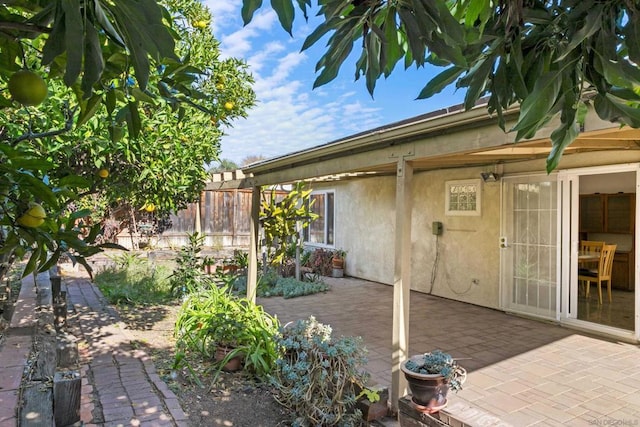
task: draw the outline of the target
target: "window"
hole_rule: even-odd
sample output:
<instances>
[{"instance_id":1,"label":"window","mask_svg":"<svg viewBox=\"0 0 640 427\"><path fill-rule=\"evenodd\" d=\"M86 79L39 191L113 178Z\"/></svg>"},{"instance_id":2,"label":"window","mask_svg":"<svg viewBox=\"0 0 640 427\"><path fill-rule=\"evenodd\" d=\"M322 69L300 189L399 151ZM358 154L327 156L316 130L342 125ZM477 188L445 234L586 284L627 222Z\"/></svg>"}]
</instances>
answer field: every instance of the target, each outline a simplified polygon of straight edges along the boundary
<instances>
[{"instance_id":1,"label":"window","mask_svg":"<svg viewBox=\"0 0 640 427\"><path fill-rule=\"evenodd\" d=\"M307 243L331 246L334 244L334 191L326 191L324 192L315 192L310 195L311 211L320 216L304 229L304 241Z\"/></svg>"},{"instance_id":2,"label":"window","mask_svg":"<svg viewBox=\"0 0 640 427\"><path fill-rule=\"evenodd\" d=\"M480 179L471 179L473 180L455 181L450 181L446 182L446 191L445 214L452 216L478 216L481 214Z\"/></svg>"}]
</instances>

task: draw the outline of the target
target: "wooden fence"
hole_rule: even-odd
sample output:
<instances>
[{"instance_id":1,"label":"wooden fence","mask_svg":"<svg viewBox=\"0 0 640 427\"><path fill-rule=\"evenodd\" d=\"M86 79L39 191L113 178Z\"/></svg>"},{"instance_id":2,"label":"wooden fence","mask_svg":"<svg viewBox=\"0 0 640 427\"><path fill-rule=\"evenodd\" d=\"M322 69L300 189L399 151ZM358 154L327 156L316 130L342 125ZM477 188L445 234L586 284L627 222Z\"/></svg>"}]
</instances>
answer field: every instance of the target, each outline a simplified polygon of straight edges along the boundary
<instances>
[{"instance_id":1,"label":"wooden fence","mask_svg":"<svg viewBox=\"0 0 640 427\"><path fill-rule=\"evenodd\" d=\"M118 244L128 248L132 248L132 238L140 243L147 244L155 248L179 248L188 242L188 234L198 231L205 235L205 246L220 249L248 249L250 242L250 224L252 189L235 189L211 190L202 191L200 203L192 203L185 209L170 217L171 227L160 234L151 236L137 235L132 236L127 228L118 235ZM278 196L286 194L286 191L278 191ZM200 225L198 230L197 223L199 219Z\"/></svg>"}]
</instances>

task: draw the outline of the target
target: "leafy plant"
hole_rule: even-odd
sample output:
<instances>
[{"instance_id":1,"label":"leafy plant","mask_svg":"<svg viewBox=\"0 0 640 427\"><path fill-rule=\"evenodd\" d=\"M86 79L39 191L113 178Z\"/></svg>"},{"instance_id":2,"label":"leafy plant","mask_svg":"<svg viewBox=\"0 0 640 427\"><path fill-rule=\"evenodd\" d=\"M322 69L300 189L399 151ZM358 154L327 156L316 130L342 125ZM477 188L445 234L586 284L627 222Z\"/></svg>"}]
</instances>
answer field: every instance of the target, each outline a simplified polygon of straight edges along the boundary
<instances>
[{"instance_id":1,"label":"leafy plant","mask_svg":"<svg viewBox=\"0 0 640 427\"><path fill-rule=\"evenodd\" d=\"M216 368L221 369L228 360L238 354L244 355L244 368L260 377L268 375L274 367L279 354L275 338L278 332L279 323L277 318L265 312L263 308L244 298L236 297L228 287L215 287L190 293L182 305L175 326L175 334L177 338L177 353L194 354L211 359L217 346L233 347L234 349L224 360L217 363Z\"/></svg>"},{"instance_id":2,"label":"leafy plant","mask_svg":"<svg viewBox=\"0 0 640 427\"><path fill-rule=\"evenodd\" d=\"M213 286L213 278L205 273L205 267L211 263L210 258L200 256L204 243L205 236L196 232L188 235L188 243L181 248L176 260L177 266L171 277L171 293L177 297L203 289Z\"/></svg>"},{"instance_id":3,"label":"leafy plant","mask_svg":"<svg viewBox=\"0 0 640 427\"><path fill-rule=\"evenodd\" d=\"M637 1L621 0L556 0L552 1L456 0L354 2L338 0L317 1L322 18L303 44L303 50L328 37L327 49L316 65L318 75L313 87L328 83L336 77L343 62L349 58L356 58L356 78L364 76L368 91L373 94L377 79L392 73L397 63L404 62L404 68L429 64L447 68L427 82L417 98L427 98L452 85L466 91L464 105L467 111L488 95L486 103L489 113L494 113L503 130L516 132L515 141L531 138L554 118L558 124L551 134L552 149L547 159L547 172L556 168L564 150L579 134L587 106L590 102L601 119L640 128L640 98L637 92L640 81L637 65L640 61L640 8ZM291 34L295 13L292 2L271 2L283 28ZM243 0L242 16L246 25L263 3L251 0ZM515 105L520 105L518 121L510 130L505 113ZM315 8L311 1L298 1L297 5L305 18L309 9ZM361 50L355 55L350 55L355 43Z\"/></svg>"},{"instance_id":4,"label":"leafy plant","mask_svg":"<svg viewBox=\"0 0 640 427\"><path fill-rule=\"evenodd\" d=\"M457 361L451 355L440 350L435 350L419 356L414 356L406 361L404 366L409 371L420 374L435 374L443 376L448 383L449 387L453 392L462 389L462 385L466 377L466 371L458 365Z\"/></svg>"},{"instance_id":5,"label":"leafy plant","mask_svg":"<svg viewBox=\"0 0 640 427\"><path fill-rule=\"evenodd\" d=\"M98 272L95 277L95 282L108 301L113 304L121 304L140 305L158 303L166 303L172 299L169 277L171 273L168 267L161 265L150 265L145 258L142 258L138 255L125 253L114 258L115 265Z\"/></svg>"},{"instance_id":6,"label":"leafy plant","mask_svg":"<svg viewBox=\"0 0 640 427\"><path fill-rule=\"evenodd\" d=\"M256 100L250 86L253 81L244 62L234 58L219 59L218 44L209 25L194 27L193 22L211 21L211 13L198 0L178 0L119 2L100 0L69 2L26 0L6 3L0 9L0 26L6 36L1 43L0 86L5 89L14 75L20 73L44 77L49 96L37 106L22 106L4 89L0 99L0 266L28 258L25 272L45 271L63 255L91 270L85 258L101 251L97 238L101 228L97 218L107 207L125 200L137 209L150 201L165 212L179 209L198 198L208 178L204 165L217 159L223 127L238 117L246 117L246 111ZM47 214L44 223L37 227L24 226L19 220L34 202L40 204ZM102 212L85 211L82 197L100 195L100 202L91 204ZM233 100L233 110L223 107ZM0 267L0 280L6 270Z\"/></svg>"},{"instance_id":7,"label":"leafy plant","mask_svg":"<svg viewBox=\"0 0 640 427\"><path fill-rule=\"evenodd\" d=\"M321 248L317 248L311 253L308 266L312 269L313 272L324 276L330 276L332 272L332 265L333 251Z\"/></svg>"},{"instance_id":8,"label":"leafy plant","mask_svg":"<svg viewBox=\"0 0 640 427\"><path fill-rule=\"evenodd\" d=\"M312 316L305 320L301 320L282 328L279 344L284 350L284 355L278 362L270 380L277 391L276 400L292 412L292 426L333 426L338 425L351 426L360 424L361 412L355 408L357 398L367 381L369 375L362 369L366 362L366 350L362 345L361 338L349 337L342 337L336 340L331 337L332 328L319 322Z\"/></svg>"},{"instance_id":9,"label":"leafy plant","mask_svg":"<svg viewBox=\"0 0 640 427\"><path fill-rule=\"evenodd\" d=\"M313 201L309 202L310 190L304 190L304 183L300 182L282 199L278 200L275 190L271 191L270 195L263 200L261 206L260 220L264 233L264 242L267 249L267 257L271 266L281 266L289 252L296 247L302 247L302 241L299 231L319 217L311 211Z\"/></svg>"},{"instance_id":10,"label":"leafy plant","mask_svg":"<svg viewBox=\"0 0 640 427\"><path fill-rule=\"evenodd\" d=\"M328 291L331 286L321 281L318 276L315 281L299 281L291 277L278 277L274 278L269 276L261 276L258 281L257 292L257 297L270 297L281 296L286 299ZM234 292L241 295L246 294L246 276L240 276L233 281Z\"/></svg>"},{"instance_id":11,"label":"leafy plant","mask_svg":"<svg viewBox=\"0 0 640 427\"><path fill-rule=\"evenodd\" d=\"M328 291L331 288L327 284L321 281L315 282L311 282L299 281L291 277L279 278L274 287L273 287L265 292L264 296L281 296L286 299Z\"/></svg>"}]
</instances>

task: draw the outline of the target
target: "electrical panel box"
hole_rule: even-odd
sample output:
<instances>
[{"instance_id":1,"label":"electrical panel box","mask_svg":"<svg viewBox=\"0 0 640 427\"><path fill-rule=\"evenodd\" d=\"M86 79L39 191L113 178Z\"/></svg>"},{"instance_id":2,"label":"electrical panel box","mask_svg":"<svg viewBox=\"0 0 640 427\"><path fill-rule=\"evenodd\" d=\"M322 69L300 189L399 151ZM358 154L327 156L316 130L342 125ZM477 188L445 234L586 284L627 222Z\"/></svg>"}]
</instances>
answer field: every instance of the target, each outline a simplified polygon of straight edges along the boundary
<instances>
[{"instance_id":1,"label":"electrical panel box","mask_svg":"<svg viewBox=\"0 0 640 427\"><path fill-rule=\"evenodd\" d=\"M432 233L437 236L442 235L443 231L443 223L438 221L434 221L432 224Z\"/></svg>"}]
</instances>

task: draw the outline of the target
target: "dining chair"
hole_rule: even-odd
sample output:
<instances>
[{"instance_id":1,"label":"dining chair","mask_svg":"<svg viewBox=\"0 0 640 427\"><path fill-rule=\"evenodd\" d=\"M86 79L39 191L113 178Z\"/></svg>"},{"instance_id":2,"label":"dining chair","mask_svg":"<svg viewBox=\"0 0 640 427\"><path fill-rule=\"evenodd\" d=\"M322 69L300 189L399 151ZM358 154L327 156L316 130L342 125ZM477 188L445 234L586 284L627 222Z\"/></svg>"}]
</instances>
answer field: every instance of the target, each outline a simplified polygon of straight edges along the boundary
<instances>
[{"instance_id":1,"label":"dining chair","mask_svg":"<svg viewBox=\"0 0 640 427\"><path fill-rule=\"evenodd\" d=\"M597 269L582 269L579 271L578 280L586 282L586 296L589 297L591 281L598 285L599 303L602 304L602 283L606 281L607 283L607 290L609 302L612 302L611 281L611 274L615 252L617 245L607 245L605 244L600 254L600 257Z\"/></svg>"},{"instance_id":2,"label":"dining chair","mask_svg":"<svg viewBox=\"0 0 640 427\"><path fill-rule=\"evenodd\" d=\"M605 243L604 241L581 240L579 250L581 254L595 254L600 255ZM583 273L590 274L590 271L597 269L599 261L599 256L593 260L592 259L586 260L579 260L579 268L578 273L579 275ZM589 283L579 279L579 283L582 290L582 293L586 295L586 289Z\"/></svg>"},{"instance_id":3,"label":"dining chair","mask_svg":"<svg viewBox=\"0 0 640 427\"><path fill-rule=\"evenodd\" d=\"M580 243L580 252L593 252L600 253L606 242L602 241L597 241L581 240Z\"/></svg>"}]
</instances>

